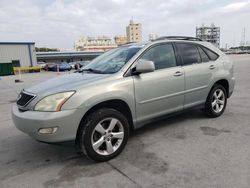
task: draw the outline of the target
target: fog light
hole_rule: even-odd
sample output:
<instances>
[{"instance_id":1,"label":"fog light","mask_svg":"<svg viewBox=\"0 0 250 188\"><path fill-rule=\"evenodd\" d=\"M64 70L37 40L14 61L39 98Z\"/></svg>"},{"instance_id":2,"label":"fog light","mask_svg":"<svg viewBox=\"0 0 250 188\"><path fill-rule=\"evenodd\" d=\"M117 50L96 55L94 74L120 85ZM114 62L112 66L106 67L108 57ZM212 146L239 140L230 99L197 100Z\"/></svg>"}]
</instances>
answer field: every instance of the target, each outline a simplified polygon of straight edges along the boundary
<instances>
[{"instance_id":1,"label":"fog light","mask_svg":"<svg viewBox=\"0 0 250 188\"><path fill-rule=\"evenodd\" d=\"M54 134L58 129L58 127L50 127L48 128L43 128L39 129L38 133L39 132L41 134Z\"/></svg>"}]
</instances>

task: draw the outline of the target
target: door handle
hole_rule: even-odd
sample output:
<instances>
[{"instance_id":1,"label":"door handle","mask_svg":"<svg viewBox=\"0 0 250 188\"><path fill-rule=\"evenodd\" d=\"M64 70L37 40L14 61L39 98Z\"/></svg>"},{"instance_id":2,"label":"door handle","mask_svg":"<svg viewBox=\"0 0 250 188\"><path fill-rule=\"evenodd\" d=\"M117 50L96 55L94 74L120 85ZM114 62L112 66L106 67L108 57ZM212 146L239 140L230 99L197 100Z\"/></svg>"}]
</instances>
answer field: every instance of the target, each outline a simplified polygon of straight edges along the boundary
<instances>
[{"instance_id":1,"label":"door handle","mask_svg":"<svg viewBox=\"0 0 250 188\"><path fill-rule=\"evenodd\" d=\"M180 71L176 71L178 72L175 72L174 76L177 76L175 77L180 76L184 74Z\"/></svg>"},{"instance_id":2,"label":"door handle","mask_svg":"<svg viewBox=\"0 0 250 188\"><path fill-rule=\"evenodd\" d=\"M213 65L210 65L209 68L210 69L214 69L217 68Z\"/></svg>"}]
</instances>

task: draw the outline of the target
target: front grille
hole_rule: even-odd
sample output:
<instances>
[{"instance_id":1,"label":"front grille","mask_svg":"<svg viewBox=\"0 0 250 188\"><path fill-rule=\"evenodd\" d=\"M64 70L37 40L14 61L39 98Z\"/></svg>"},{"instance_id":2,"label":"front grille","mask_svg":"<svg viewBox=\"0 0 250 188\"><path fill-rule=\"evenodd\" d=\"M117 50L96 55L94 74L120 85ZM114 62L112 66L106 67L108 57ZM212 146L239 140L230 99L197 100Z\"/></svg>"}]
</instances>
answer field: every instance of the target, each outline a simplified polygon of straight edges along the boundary
<instances>
[{"instance_id":1,"label":"front grille","mask_svg":"<svg viewBox=\"0 0 250 188\"><path fill-rule=\"evenodd\" d=\"M25 106L35 98L35 95L27 93L23 91L20 93L19 99L17 100L17 104L22 107L24 107Z\"/></svg>"}]
</instances>

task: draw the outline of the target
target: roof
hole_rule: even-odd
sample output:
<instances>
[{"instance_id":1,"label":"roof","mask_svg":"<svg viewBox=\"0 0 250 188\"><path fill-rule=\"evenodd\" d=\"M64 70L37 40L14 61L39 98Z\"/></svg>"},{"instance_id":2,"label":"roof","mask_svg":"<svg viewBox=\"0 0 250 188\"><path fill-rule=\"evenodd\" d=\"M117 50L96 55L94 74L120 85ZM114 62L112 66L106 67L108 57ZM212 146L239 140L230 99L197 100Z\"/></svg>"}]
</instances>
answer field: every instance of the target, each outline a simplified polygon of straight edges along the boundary
<instances>
[{"instance_id":1,"label":"roof","mask_svg":"<svg viewBox=\"0 0 250 188\"><path fill-rule=\"evenodd\" d=\"M35 53L39 56L40 55L42 56L43 55L47 56L45 55L50 55L48 56L53 55L99 55L103 53L104 52L88 52L84 51L86 52L82 51L73 51L71 52L37 52Z\"/></svg>"},{"instance_id":2,"label":"roof","mask_svg":"<svg viewBox=\"0 0 250 188\"><path fill-rule=\"evenodd\" d=\"M64 52L60 52L57 51L53 52L36 52L37 55L50 55L65 54L101 54L104 52L100 52L98 51L99 52L91 51L72 51L66 52L68 51Z\"/></svg>"},{"instance_id":3,"label":"roof","mask_svg":"<svg viewBox=\"0 0 250 188\"><path fill-rule=\"evenodd\" d=\"M35 44L35 42L0 42L0 45L22 45Z\"/></svg>"},{"instance_id":4,"label":"roof","mask_svg":"<svg viewBox=\"0 0 250 188\"><path fill-rule=\"evenodd\" d=\"M61 57L80 57L84 56L89 57L96 57L102 54L104 52L88 52L84 51L86 52L80 51L74 51L72 52L36 52L37 58L44 58Z\"/></svg>"}]
</instances>

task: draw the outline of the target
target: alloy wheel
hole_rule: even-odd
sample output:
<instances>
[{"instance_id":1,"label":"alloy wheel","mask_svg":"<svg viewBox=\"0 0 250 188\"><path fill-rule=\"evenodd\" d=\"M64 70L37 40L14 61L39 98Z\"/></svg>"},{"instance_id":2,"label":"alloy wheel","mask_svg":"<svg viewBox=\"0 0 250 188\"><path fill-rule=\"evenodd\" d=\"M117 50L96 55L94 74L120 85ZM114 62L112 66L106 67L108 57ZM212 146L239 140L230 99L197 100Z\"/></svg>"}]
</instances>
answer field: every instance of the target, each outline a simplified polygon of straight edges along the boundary
<instances>
[{"instance_id":1,"label":"alloy wheel","mask_svg":"<svg viewBox=\"0 0 250 188\"><path fill-rule=\"evenodd\" d=\"M91 138L91 143L93 148L95 152L101 155L110 155L114 153L121 145L123 141L124 137L124 129L122 124L118 119L114 118L105 118L96 125L92 133Z\"/></svg>"},{"instance_id":2,"label":"alloy wheel","mask_svg":"<svg viewBox=\"0 0 250 188\"><path fill-rule=\"evenodd\" d=\"M222 89L219 89L215 90L215 91L212 98L212 108L215 113L219 113L223 110L225 103L225 95Z\"/></svg>"}]
</instances>

